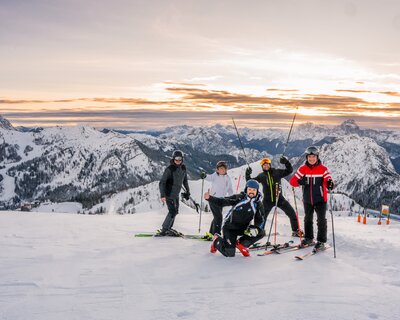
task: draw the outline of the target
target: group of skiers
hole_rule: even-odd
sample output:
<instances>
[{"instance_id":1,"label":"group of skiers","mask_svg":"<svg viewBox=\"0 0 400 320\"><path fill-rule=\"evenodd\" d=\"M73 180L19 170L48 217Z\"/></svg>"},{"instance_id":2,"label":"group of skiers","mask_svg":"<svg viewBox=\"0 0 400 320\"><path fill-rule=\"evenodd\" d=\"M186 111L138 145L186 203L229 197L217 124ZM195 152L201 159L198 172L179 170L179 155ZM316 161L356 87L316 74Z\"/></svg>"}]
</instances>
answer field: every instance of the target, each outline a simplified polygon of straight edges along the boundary
<instances>
[{"instance_id":1,"label":"group of skiers","mask_svg":"<svg viewBox=\"0 0 400 320\"><path fill-rule=\"evenodd\" d=\"M280 163L285 165L285 169L273 169L270 158L263 158L260 162L263 171L252 179L250 165L246 170L246 185L244 191L234 195L231 180L227 173L228 167L226 161L219 161L216 166L216 171L208 176L204 171L200 175L201 179L211 182L211 189L204 193L204 197L209 203L213 218L209 231L203 238L212 241L210 252L220 251L224 256L233 257L238 248L244 256L249 255L248 248L266 235L265 229L267 218L272 208L276 207L282 209L289 218L293 237L304 237L301 244L305 246L315 245L316 250L322 250L327 240L327 223L326 216L328 191L335 187L328 169L320 161L318 148L310 145L305 152L306 161L290 179L290 185L294 187L302 186L303 192L304 216L304 234L301 229L297 214L293 208L280 191L282 178L289 175L293 172L293 168L289 160L283 155L280 159ZM170 164L165 170L159 184L161 200L168 208L168 213L157 236L175 236L179 234L172 226L179 209L179 196L183 187L183 197L188 200L190 196L186 168L183 163L184 157L180 149L173 152ZM317 242L314 244L313 215L315 210L317 217ZM223 220L223 210L226 205L232 207ZM263 194L261 194L259 184L263 185Z\"/></svg>"}]
</instances>

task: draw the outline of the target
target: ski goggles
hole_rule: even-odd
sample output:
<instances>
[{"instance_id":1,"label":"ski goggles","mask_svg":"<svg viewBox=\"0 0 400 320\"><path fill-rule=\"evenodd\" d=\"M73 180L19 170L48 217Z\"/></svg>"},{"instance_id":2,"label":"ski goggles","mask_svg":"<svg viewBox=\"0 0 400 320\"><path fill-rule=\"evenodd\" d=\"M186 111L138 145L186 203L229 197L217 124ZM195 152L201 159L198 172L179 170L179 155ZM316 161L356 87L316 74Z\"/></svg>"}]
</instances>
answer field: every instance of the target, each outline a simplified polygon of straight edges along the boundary
<instances>
[{"instance_id":1,"label":"ski goggles","mask_svg":"<svg viewBox=\"0 0 400 320\"><path fill-rule=\"evenodd\" d=\"M265 164L271 164L271 160L268 158L264 158L260 161L260 165L263 166Z\"/></svg>"},{"instance_id":2,"label":"ski goggles","mask_svg":"<svg viewBox=\"0 0 400 320\"><path fill-rule=\"evenodd\" d=\"M224 167L226 170L227 168L228 167L226 162L224 161L219 161L216 166L217 169L221 167Z\"/></svg>"},{"instance_id":3,"label":"ski goggles","mask_svg":"<svg viewBox=\"0 0 400 320\"><path fill-rule=\"evenodd\" d=\"M183 159L183 158L178 156L173 158L175 159L173 160L182 161Z\"/></svg>"}]
</instances>

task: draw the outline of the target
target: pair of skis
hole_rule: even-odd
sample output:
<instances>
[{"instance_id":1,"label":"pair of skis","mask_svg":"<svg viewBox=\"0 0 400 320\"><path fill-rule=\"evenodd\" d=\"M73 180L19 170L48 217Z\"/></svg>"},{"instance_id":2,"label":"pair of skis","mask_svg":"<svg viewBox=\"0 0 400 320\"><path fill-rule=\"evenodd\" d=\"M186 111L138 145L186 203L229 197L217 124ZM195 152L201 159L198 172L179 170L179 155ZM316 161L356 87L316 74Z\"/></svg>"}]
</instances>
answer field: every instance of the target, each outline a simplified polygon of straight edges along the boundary
<instances>
[{"instance_id":1,"label":"pair of skis","mask_svg":"<svg viewBox=\"0 0 400 320\"><path fill-rule=\"evenodd\" d=\"M133 236L138 237L169 237L173 238L176 237L186 239L193 239L207 241L211 241L207 239L205 239L203 235L199 235L185 234L178 232L176 235L172 236L167 235L165 236L161 236L156 233L152 232L147 232L149 233L137 233Z\"/></svg>"},{"instance_id":2,"label":"pair of skis","mask_svg":"<svg viewBox=\"0 0 400 320\"><path fill-rule=\"evenodd\" d=\"M303 245L299 244L293 245L293 244L281 246L275 247L271 249L258 254L258 256L264 256L272 254L281 254L281 253L294 251L309 247L315 244L313 243L309 245Z\"/></svg>"},{"instance_id":3,"label":"pair of skis","mask_svg":"<svg viewBox=\"0 0 400 320\"><path fill-rule=\"evenodd\" d=\"M309 245L303 245L299 244L295 245L291 245L282 247L272 248L271 250L267 250L262 253L258 254L258 256L264 256L272 254L279 254L287 252L290 252L303 249L306 248L311 247L315 244L313 243ZM296 260L301 261L306 259L320 252L322 252L332 247L330 245L326 245L321 249L317 249L313 248L313 250L309 252L302 255L296 255L295 258Z\"/></svg>"},{"instance_id":4,"label":"pair of skis","mask_svg":"<svg viewBox=\"0 0 400 320\"><path fill-rule=\"evenodd\" d=\"M282 244L272 245L270 243L264 244L260 245L262 244L256 243L254 244L248 248L250 251L267 250L269 246L270 247L273 248L270 250L278 250L280 249L289 247L293 245L293 240L291 240L287 242Z\"/></svg>"},{"instance_id":5,"label":"pair of skis","mask_svg":"<svg viewBox=\"0 0 400 320\"><path fill-rule=\"evenodd\" d=\"M295 256L296 259L300 261L301 261L316 254L320 252L322 252L330 248L332 246L328 245L326 245L321 249L316 249L314 248L311 252L305 253L307 254Z\"/></svg>"}]
</instances>

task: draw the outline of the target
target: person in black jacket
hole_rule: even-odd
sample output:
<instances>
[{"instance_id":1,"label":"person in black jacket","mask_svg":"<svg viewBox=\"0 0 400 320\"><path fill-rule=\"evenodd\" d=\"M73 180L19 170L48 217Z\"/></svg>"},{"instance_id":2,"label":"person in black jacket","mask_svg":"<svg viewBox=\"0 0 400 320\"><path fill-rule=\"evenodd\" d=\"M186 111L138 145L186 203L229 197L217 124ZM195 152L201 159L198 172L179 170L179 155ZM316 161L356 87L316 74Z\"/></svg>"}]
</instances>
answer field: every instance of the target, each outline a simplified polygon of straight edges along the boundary
<instances>
[{"instance_id":1,"label":"person in black jacket","mask_svg":"<svg viewBox=\"0 0 400 320\"><path fill-rule=\"evenodd\" d=\"M289 217L292 231L292 236L302 236L303 232L299 228L299 223L295 211L288 201L284 197L281 192L276 200L276 187L278 184L279 191L281 190L281 179L286 176L287 176L293 172L293 167L286 157L282 156L279 163L285 164L286 169L276 169L271 167L271 161L269 158L265 158L260 161L262 168L262 172L254 178L251 178L252 169L249 166L246 170L246 180L253 179L262 184L264 197L263 202L265 213L265 222L271 210L275 205L277 200L277 207L283 210L285 214Z\"/></svg>"},{"instance_id":2,"label":"person in black jacket","mask_svg":"<svg viewBox=\"0 0 400 320\"><path fill-rule=\"evenodd\" d=\"M247 248L263 237L265 236L264 225L264 213L262 202L262 196L259 191L259 183L253 179L246 182L246 187L243 193L221 198L210 196L209 192L204 193L204 198L211 203L221 206L232 206L231 210L227 214L224 219L222 230L223 234L223 239L220 235L215 234L210 251L213 253L219 250L225 257L231 257L235 256L236 247L240 250L243 255L248 256L250 255ZM249 225L254 218L254 225Z\"/></svg>"},{"instance_id":3,"label":"person in black jacket","mask_svg":"<svg viewBox=\"0 0 400 320\"><path fill-rule=\"evenodd\" d=\"M179 234L176 230L172 229L175 220L175 216L179 213L179 197L182 186L186 189L183 195L187 201L190 197L190 191L187 178L186 167L183 163L183 153L179 150L174 151L169 166L165 170L159 184L161 199L162 203L167 205L168 209L168 213L162 225L162 228L157 235L163 236L167 235L172 236Z\"/></svg>"}]
</instances>

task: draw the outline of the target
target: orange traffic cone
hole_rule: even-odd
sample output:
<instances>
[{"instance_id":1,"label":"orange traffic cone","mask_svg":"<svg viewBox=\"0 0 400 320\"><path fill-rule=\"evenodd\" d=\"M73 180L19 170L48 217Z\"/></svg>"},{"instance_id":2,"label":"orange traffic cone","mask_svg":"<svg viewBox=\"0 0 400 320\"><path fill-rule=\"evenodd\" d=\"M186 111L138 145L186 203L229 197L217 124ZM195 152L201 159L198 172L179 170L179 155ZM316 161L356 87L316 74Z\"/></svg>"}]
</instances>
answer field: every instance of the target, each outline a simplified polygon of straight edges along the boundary
<instances>
[{"instance_id":1,"label":"orange traffic cone","mask_svg":"<svg viewBox=\"0 0 400 320\"><path fill-rule=\"evenodd\" d=\"M357 222L360 223L361 221L361 216L362 215L358 214Z\"/></svg>"},{"instance_id":2,"label":"orange traffic cone","mask_svg":"<svg viewBox=\"0 0 400 320\"><path fill-rule=\"evenodd\" d=\"M367 220L365 215L363 218L363 222L361 223L366 224Z\"/></svg>"}]
</instances>

